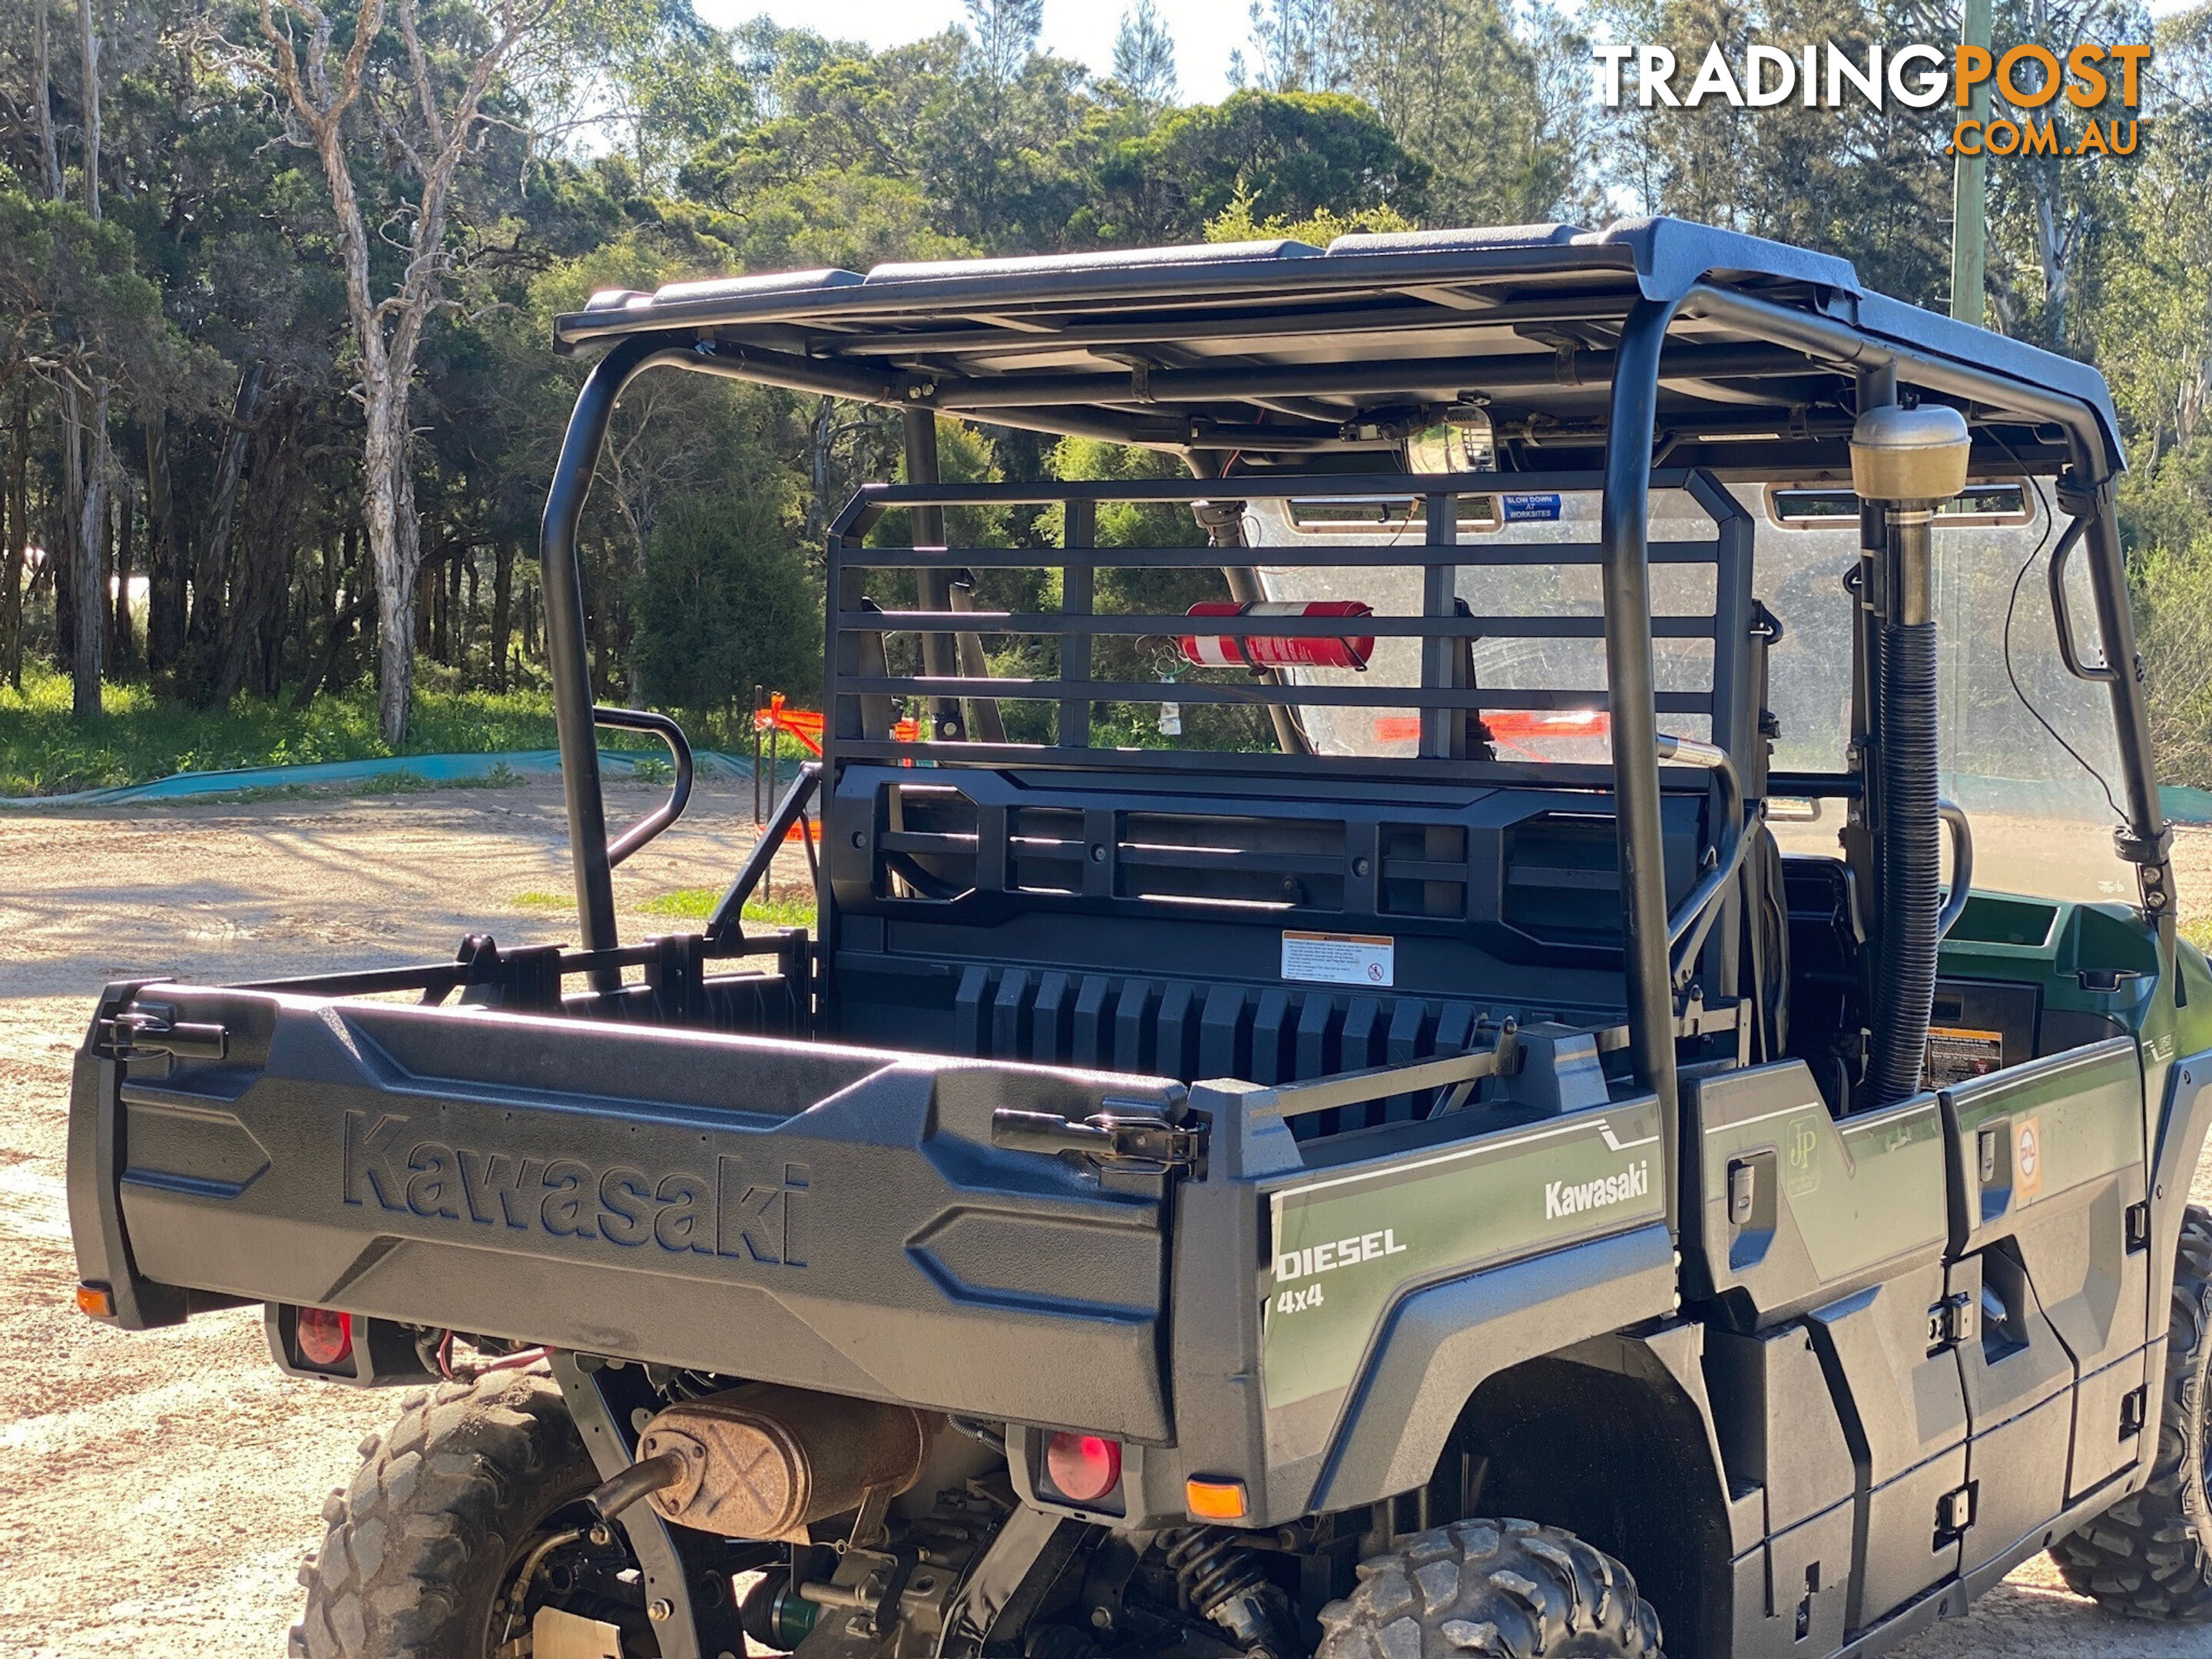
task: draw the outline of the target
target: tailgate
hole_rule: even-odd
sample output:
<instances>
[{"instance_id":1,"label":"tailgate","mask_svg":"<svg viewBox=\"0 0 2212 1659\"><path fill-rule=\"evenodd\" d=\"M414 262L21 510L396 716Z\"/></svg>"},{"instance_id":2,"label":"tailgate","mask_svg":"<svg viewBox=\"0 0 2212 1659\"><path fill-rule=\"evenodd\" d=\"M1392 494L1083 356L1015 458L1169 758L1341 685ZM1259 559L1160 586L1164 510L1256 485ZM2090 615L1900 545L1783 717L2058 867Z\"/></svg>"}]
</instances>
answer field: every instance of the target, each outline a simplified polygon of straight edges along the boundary
<instances>
[{"instance_id":1,"label":"tailgate","mask_svg":"<svg viewBox=\"0 0 2212 1659\"><path fill-rule=\"evenodd\" d=\"M1161 1366L1166 1176L1101 1181L1073 1160L993 1146L990 1115L1000 1106L1085 1118L1110 1100L1158 1113L1176 1085L1148 1079L498 1012L160 985L136 994L174 1024L221 1028L220 1056L112 1058L94 1036L76 1065L70 1141L71 1211L83 1275L299 1304L994 1417L1081 1426L1144 1441L1170 1436Z\"/></svg>"}]
</instances>

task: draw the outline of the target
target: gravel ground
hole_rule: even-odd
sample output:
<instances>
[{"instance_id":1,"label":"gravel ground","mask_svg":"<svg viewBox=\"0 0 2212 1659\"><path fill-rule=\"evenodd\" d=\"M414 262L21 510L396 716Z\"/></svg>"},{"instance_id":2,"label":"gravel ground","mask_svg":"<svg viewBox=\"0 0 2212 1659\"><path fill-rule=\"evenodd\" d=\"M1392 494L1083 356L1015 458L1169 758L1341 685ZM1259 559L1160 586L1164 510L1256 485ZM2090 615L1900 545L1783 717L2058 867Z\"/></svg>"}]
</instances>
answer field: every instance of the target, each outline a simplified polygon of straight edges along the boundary
<instances>
[{"instance_id":1,"label":"gravel ground","mask_svg":"<svg viewBox=\"0 0 2212 1659\"><path fill-rule=\"evenodd\" d=\"M359 1441L397 1413L392 1395L330 1389L281 1377L267 1363L258 1315L241 1310L198 1318L175 1330L123 1336L76 1316L64 1188L64 1126L70 1056L101 982L144 971L211 981L441 959L465 931L489 931L510 944L563 936L558 915L508 904L519 893L567 891L566 842L557 787L534 784L503 790L2 817L0 821L0 1654L10 1659L106 1655L211 1659L280 1653L303 1600L295 1574L319 1535L322 1498L352 1474ZM2046 1558L2035 1558L1962 1620L1930 1630L1902 1651L1916 1659L1979 1659L2061 1653L2123 1659L2212 1659L2212 1632L2120 1621L2064 1591ZM629 901L725 880L750 843L750 790L702 784L685 819L617 874L617 894ZM2212 906L2212 833L2184 830L2176 854L2184 897ZM610 784L611 814L619 820L651 805L656 790ZM671 927L627 915L625 939Z\"/></svg>"}]
</instances>

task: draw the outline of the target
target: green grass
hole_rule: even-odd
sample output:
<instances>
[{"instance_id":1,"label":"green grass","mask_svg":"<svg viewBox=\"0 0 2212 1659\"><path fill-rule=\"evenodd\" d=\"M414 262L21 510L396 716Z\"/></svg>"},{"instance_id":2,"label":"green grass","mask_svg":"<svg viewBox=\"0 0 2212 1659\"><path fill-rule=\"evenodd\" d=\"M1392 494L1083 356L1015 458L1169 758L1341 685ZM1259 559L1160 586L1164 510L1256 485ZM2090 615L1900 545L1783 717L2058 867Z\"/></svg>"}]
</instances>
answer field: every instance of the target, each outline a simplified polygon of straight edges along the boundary
<instances>
[{"instance_id":1,"label":"green grass","mask_svg":"<svg viewBox=\"0 0 2212 1659\"><path fill-rule=\"evenodd\" d=\"M677 890L657 896L631 908L642 914L680 920L702 921L711 915L721 889L701 887ZM816 921L816 908L809 899L755 899L745 904L742 919L768 926L813 927ZM532 890L514 894L505 902L511 907L529 909L571 909L575 901L568 895Z\"/></svg>"},{"instance_id":2,"label":"green grass","mask_svg":"<svg viewBox=\"0 0 2212 1659\"><path fill-rule=\"evenodd\" d=\"M637 908L645 914L684 920L702 920L710 915L721 893L720 889L701 887L673 890L656 896ZM817 918L816 905L808 898L762 899L757 897L745 904L743 919L771 926L814 927Z\"/></svg>"},{"instance_id":3,"label":"green grass","mask_svg":"<svg viewBox=\"0 0 2212 1659\"><path fill-rule=\"evenodd\" d=\"M374 686L317 698L303 711L240 696L224 708L202 710L159 699L143 684L105 686L102 718L80 722L71 713L70 682L45 665L26 662L22 692L0 685L0 795L27 796L141 783L173 773L387 757L396 752L378 734ZM556 737L550 696L538 689L506 694L449 690L422 684L415 694L409 740L399 753L477 753L550 749Z\"/></svg>"}]
</instances>

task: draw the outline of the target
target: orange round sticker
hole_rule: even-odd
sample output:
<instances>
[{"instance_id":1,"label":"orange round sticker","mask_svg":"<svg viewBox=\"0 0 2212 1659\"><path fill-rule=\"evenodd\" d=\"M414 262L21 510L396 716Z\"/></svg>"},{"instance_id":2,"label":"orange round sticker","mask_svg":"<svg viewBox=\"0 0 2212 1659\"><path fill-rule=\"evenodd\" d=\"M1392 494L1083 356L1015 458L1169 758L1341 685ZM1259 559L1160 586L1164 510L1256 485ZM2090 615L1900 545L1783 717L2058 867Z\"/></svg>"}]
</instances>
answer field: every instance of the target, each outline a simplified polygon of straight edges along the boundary
<instances>
[{"instance_id":1,"label":"orange round sticker","mask_svg":"<svg viewBox=\"0 0 2212 1659\"><path fill-rule=\"evenodd\" d=\"M2033 1197L2040 1192L2042 1171L2039 1127L2035 1118L2022 1120L2016 1127L2014 1166L2016 1196L2022 1200Z\"/></svg>"}]
</instances>

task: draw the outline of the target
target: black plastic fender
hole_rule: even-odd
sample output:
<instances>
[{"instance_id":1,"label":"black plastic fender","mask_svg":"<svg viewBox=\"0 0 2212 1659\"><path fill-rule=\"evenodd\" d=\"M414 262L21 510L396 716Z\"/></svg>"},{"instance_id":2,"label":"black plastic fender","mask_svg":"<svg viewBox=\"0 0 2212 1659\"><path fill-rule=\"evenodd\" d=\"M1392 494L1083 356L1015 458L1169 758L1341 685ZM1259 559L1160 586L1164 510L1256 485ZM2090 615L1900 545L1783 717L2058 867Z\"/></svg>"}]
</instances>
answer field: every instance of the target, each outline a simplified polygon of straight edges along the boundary
<instances>
[{"instance_id":1,"label":"black plastic fender","mask_svg":"<svg viewBox=\"0 0 2212 1659\"><path fill-rule=\"evenodd\" d=\"M1305 1509L1316 1513L1352 1508L1419 1486L1429 1479L1464 1406L1484 1380L1520 1363L1665 1314L1674 1306L1676 1275L1673 1239L1664 1224L1655 1224L1415 1290L1401 1298L1388 1316L1340 1419L1339 1429Z\"/></svg>"}]
</instances>

